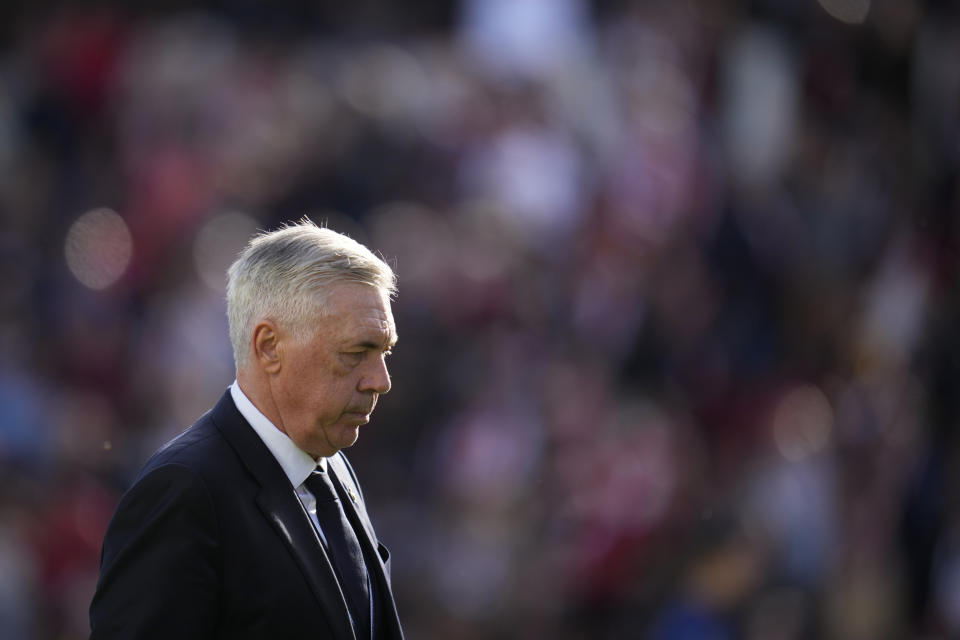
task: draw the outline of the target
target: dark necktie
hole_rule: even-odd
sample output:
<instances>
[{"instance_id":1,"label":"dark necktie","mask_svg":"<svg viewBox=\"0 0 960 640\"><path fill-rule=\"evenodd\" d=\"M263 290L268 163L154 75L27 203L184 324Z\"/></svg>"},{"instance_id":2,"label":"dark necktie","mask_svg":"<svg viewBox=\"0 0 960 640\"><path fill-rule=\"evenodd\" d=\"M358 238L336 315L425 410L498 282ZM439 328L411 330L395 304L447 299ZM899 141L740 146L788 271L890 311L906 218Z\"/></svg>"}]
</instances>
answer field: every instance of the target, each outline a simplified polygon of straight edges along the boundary
<instances>
[{"instance_id":1,"label":"dark necktie","mask_svg":"<svg viewBox=\"0 0 960 640\"><path fill-rule=\"evenodd\" d=\"M340 583L349 605L354 622L357 638L369 638L371 634L370 627L370 593L367 572L361 548L355 532L348 519L340 500L328 474L318 468L305 481L306 486L317 499L317 518L325 538L331 559L340 578Z\"/></svg>"}]
</instances>

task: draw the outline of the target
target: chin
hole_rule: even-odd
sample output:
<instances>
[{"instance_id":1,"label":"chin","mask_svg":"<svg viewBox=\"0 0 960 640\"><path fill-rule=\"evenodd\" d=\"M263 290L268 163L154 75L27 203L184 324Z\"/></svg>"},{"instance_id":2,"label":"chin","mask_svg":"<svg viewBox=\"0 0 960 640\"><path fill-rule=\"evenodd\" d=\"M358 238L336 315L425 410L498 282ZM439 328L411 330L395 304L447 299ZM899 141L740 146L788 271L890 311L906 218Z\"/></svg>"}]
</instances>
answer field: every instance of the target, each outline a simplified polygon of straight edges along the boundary
<instances>
[{"instance_id":1,"label":"chin","mask_svg":"<svg viewBox=\"0 0 960 640\"><path fill-rule=\"evenodd\" d=\"M359 434L359 425L353 425L346 428L342 438L341 439L341 448L346 448L352 446L357 442Z\"/></svg>"}]
</instances>

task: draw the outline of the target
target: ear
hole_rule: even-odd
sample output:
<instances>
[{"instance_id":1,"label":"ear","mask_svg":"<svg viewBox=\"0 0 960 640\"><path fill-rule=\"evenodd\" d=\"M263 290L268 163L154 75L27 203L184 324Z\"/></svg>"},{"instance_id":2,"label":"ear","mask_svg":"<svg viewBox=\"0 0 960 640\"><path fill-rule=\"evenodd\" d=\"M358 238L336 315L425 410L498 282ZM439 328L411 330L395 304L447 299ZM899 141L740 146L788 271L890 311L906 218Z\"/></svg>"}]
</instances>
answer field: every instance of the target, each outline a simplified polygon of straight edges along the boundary
<instances>
[{"instance_id":1,"label":"ear","mask_svg":"<svg viewBox=\"0 0 960 640\"><path fill-rule=\"evenodd\" d=\"M269 320L263 320L256 325L253 331L252 342L255 360L264 372L271 374L277 374L281 368L281 357L280 334L275 324Z\"/></svg>"}]
</instances>

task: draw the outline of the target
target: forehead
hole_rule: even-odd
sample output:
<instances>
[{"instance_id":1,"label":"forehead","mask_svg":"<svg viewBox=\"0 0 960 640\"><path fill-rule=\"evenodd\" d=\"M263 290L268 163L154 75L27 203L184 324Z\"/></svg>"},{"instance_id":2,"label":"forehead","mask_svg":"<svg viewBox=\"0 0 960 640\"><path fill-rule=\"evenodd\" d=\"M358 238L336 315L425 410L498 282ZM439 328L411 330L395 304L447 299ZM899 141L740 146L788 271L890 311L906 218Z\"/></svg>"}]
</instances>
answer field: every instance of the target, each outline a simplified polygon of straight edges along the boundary
<instances>
[{"instance_id":1,"label":"forehead","mask_svg":"<svg viewBox=\"0 0 960 640\"><path fill-rule=\"evenodd\" d=\"M326 314L333 322L336 332L335 338L342 340L353 340L373 342L387 346L396 342L396 330L389 299L386 293L376 287L369 285L351 283L336 285L329 293L326 300Z\"/></svg>"}]
</instances>

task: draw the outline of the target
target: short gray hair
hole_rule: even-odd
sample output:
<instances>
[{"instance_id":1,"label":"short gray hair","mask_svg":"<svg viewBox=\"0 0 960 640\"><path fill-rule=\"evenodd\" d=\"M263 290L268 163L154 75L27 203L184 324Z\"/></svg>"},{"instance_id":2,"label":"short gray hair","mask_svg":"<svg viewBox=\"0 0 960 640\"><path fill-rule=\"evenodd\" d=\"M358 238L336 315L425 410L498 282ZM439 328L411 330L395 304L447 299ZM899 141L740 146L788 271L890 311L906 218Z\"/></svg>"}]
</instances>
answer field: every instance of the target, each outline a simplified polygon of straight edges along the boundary
<instances>
[{"instance_id":1,"label":"short gray hair","mask_svg":"<svg viewBox=\"0 0 960 640\"><path fill-rule=\"evenodd\" d=\"M268 318L287 325L292 331L302 331L310 314L323 312L326 293L330 285L338 283L358 283L372 285L392 296L396 293L396 276L391 268L365 246L347 236L317 225L304 217L300 222L284 225L274 231L261 233L253 238L228 270L227 296L227 311L230 337L237 369L247 363L250 337L256 322Z\"/></svg>"}]
</instances>

